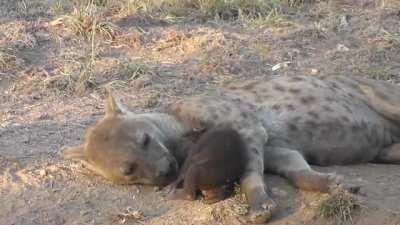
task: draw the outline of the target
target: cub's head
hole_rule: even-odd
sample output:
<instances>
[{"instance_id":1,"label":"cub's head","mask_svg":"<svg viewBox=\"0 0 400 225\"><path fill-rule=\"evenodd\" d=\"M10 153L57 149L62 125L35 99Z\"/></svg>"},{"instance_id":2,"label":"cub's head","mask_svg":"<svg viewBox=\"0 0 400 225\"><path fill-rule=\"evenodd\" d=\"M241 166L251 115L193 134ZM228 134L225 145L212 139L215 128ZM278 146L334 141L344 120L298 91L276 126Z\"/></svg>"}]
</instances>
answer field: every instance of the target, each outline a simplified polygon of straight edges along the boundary
<instances>
[{"instance_id":1,"label":"cub's head","mask_svg":"<svg viewBox=\"0 0 400 225\"><path fill-rule=\"evenodd\" d=\"M135 114L125 109L115 101L110 93L107 101L106 112L105 116L95 125L87 130L83 145L67 149L63 152L65 157L68 158L81 160L87 164L89 168L98 174L116 183L125 184L149 184L161 186L168 184L176 175L178 167L177 161L165 145L166 141L165 135L155 123L144 114Z\"/></svg>"}]
</instances>

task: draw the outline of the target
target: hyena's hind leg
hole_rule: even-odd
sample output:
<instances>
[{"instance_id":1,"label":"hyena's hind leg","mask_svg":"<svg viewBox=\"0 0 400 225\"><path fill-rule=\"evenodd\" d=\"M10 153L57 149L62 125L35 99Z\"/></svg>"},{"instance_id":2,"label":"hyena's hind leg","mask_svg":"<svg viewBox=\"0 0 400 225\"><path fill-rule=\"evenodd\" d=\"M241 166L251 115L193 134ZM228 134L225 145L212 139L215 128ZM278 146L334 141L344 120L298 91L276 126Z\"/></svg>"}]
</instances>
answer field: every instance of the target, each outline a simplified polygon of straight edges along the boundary
<instances>
[{"instance_id":1,"label":"hyena's hind leg","mask_svg":"<svg viewBox=\"0 0 400 225\"><path fill-rule=\"evenodd\" d=\"M400 86L386 82L380 81L372 81L368 80L359 85L359 86L363 93L365 98L366 104L372 108L377 112L387 118L396 122L400 122Z\"/></svg>"},{"instance_id":2,"label":"hyena's hind leg","mask_svg":"<svg viewBox=\"0 0 400 225\"><path fill-rule=\"evenodd\" d=\"M397 144L394 144L381 150L375 160L375 161L379 163L396 164L400 164L400 143L395 143Z\"/></svg>"},{"instance_id":3,"label":"hyena's hind leg","mask_svg":"<svg viewBox=\"0 0 400 225\"><path fill-rule=\"evenodd\" d=\"M269 172L272 172L285 177L294 185L299 188L304 190L325 192L329 192L334 190L339 185L341 181L341 177L335 174L329 173L321 173L316 171L312 169L300 153L291 149L275 147L266 147L268 148L264 156L265 169Z\"/></svg>"}]
</instances>

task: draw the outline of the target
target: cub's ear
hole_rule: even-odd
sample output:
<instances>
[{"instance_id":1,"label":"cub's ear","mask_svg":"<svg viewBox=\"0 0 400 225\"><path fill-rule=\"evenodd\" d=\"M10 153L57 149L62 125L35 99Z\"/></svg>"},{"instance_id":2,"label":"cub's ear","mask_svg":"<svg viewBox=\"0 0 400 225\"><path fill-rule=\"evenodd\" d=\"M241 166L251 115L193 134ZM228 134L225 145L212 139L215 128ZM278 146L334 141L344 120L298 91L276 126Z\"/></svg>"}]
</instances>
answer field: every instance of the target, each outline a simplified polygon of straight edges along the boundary
<instances>
[{"instance_id":1,"label":"cub's ear","mask_svg":"<svg viewBox=\"0 0 400 225\"><path fill-rule=\"evenodd\" d=\"M121 114L125 114L127 110L123 106L122 104L117 101L116 100L113 95L111 90L108 90L108 95L106 105L106 115L111 116L115 116Z\"/></svg>"},{"instance_id":2,"label":"cub's ear","mask_svg":"<svg viewBox=\"0 0 400 225\"><path fill-rule=\"evenodd\" d=\"M80 146L69 147L63 150L62 149L62 154L63 158L68 159L76 160L87 161L86 154L85 156L84 150L84 146L82 145L78 145Z\"/></svg>"}]
</instances>

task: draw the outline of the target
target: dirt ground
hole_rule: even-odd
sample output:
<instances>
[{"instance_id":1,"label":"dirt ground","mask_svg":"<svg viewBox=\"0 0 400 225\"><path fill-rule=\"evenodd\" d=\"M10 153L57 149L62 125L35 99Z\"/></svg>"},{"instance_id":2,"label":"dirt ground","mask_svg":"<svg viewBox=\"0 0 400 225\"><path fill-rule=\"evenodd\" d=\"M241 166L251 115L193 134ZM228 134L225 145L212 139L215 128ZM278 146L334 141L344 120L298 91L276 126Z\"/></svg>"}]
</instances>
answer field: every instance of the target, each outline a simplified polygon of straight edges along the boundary
<instances>
[{"instance_id":1,"label":"dirt ground","mask_svg":"<svg viewBox=\"0 0 400 225\"><path fill-rule=\"evenodd\" d=\"M127 186L115 185L91 173L80 163L63 160L60 154L63 147L81 143L86 128L103 115L105 88L111 88L134 112L158 111L177 99L211 90L227 83L256 78L305 74L312 76L341 74L351 76L364 76L400 83L400 2L387 0L336 0L297 4L291 7L285 4L277 14L254 21L205 18L196 14L180 17L154 12L129 11L127 5L112 4L108 7L95 7L91 13L77 16L75 1L46 0L19 1L0 0L0 224L155 224L245 224L240 216L245 209L240 194L211 206L200 202L166 201L162 190L148 186ZM343 174L346 182L362 186L358 199L362 208L346 223L394 225L400 223L400 165L363 164L362 165L321 167L316 170ZM306 224L339 224L338 220L320 218L318 205L327 195L296 190L282 177L266 174L266 183L280 207L270 224L279 225Z\"/></svg>"}]
</instances>

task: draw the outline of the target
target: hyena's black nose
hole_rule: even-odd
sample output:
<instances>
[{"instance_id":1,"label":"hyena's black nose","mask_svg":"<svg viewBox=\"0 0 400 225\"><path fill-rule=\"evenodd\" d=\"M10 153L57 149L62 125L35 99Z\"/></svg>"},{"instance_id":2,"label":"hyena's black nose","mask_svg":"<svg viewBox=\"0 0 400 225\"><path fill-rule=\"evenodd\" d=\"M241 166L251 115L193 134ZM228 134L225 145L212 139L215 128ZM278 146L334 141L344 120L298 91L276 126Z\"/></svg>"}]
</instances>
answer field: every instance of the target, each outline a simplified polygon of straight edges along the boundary
<instances>
[{"instance_id":1,"label":"hyena's black nose","mask_svg":"<svg viewBox=\"0 0 400 225\"><path fill-rule=\"evenodd\" d=\"M134 173L134 166L131 164L126 163L126 164L121 165L119 169L120 169L121 174L126 176L131 175Z\"/></svg>"}]
</instances>

